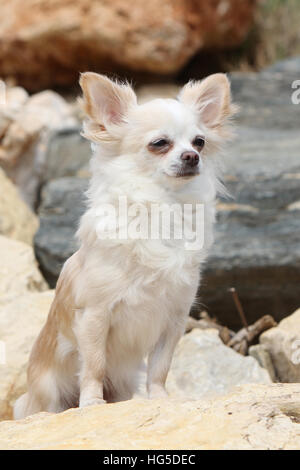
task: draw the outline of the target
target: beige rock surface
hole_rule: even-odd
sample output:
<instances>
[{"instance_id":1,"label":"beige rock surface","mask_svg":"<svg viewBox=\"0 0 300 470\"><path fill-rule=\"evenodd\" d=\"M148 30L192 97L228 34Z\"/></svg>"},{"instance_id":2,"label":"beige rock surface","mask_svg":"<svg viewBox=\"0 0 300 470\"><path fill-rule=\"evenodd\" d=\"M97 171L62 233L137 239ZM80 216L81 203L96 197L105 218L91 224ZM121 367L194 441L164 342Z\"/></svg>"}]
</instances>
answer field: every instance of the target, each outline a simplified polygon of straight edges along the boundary
<instances>
[{"instance_id":1,"label":"beige rock surface","mask_svg":"<svg viewBox=\"0 0 300 470\"><path fill-rule=\"evenodd\" d=\"M45 321L47 315L54 295L54 291L47 291L40 293L27 293L8 303L0 306L0 339L5 345L5 363L0 363L0 420L12 418L12 407L16 399L25 391L26 385L26 371L28 359L33 343Z\"/></svg>"},{"instance_id":2,"label":"beige rock surface","mask_svg":"<svg viewBox=\"0 0 300 470\"><path fill-rule=\"evenodd\" d=\"M20 196L17 189L7 177L2 169L0 167L0 234L12 239L18 240L31 245L33 244L33 238L38 228L39 223L37 217L23 201Z\"/></svg>"},{"instance_id":3,"label":"beige rock surface","mask_svg":"<svg viewBox=\"0 0 300 470\"><path fill-rule=\"evenodd\" d=\"M300 449L300 386L296 384L275 384L271 385L250 385L241 387L230 394L207 401L148 400L132 400L114 404L90 407L83 409L73 409L57 415L42 413L17 422L9 421L0 423L0 449L7 449L147 449Z\"/></svg>"},{"instance_id":4,"label":"beige rock surface","mask_svg":"<svg viewBox=\"0 0 300 470\"><path fill-rule=\"evenodd\" d=\"M180 397L187 399L197 399L208 396L221 395L227 393L237 386L244 384L267 384L272 382L266 369L262 368L254 357L245 357L223 344L216 329L205 329L207 330L194 329L189 333L184 335L180 340L175 350L171 367L167 380L167 389L171 396Z\"/></svg>"},{"instance_id":5,"label":"beige rock surface","mask_svg":"<svg viewBox=\"0 0 300 470\"><path fill-rule=\"evenodd\" d=\"M14 240L12 240L0 235L0 306L4 305L13 300L19 296L28 292L33 292L42 291L47 289L47 285L40 272L38 269L34 254L32 247L24 243Z\"/></svg>"},{"instance_id":6,"label":"beige rock surface","mask_svg":"<svg viewBox=\"0 0 300 470\"><path fill-rule=\"evenodd\" d=\"M277 326L267 331L260 336L260 343L267 349L271 356L272 360L278 379L282 382L300 382L300 308L296 312L282 320Z\"/></svg>"},{"instance_id":7,"label":"beige rock surface","mask_svg":"<svg viewBox=\"0 0 300 470\"><path fill-rule=\"evenodd\" d=\"M252 0L180 0L152 0L148 2L137 0L133 3L125 0L82 0L72 1L27 0L25 9L23 0L0 0L2 19L0 26L0 68L2 77L13 76L27 89L34 90L73 83L77 80L79 71L90 69L120 71L121 69L166 74L176 72L200 49L226 48L240 43L245 37L252 23L256 2Z\"/></svg>"}]
</instances>

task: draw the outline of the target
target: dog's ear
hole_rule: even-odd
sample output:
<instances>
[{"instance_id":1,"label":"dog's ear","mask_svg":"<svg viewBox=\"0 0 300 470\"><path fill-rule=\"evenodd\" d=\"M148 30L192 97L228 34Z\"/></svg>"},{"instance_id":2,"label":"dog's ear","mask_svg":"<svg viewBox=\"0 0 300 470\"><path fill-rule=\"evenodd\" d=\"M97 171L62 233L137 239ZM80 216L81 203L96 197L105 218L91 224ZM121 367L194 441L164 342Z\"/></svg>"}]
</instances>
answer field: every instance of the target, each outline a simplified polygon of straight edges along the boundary
<instances>
[{"instance_id":1,"label":"dog's ear","mask_svg":"<svg viewBox=\"0 0 300 470\"><path fill-rule=\"evenodd\" d=\"M85 110L90 119L96 123L104 126L112 124L118 125L125 121L129 107L136 104L137 100L134 92L128 84L121 84L114 82L105 76L91 72L87 72L80 75L80 85L83 91L84 103Z\"/></svg>"},{"instance_id":2,"label":"dog's ear","mask_svg":"<svg viewBox=\"0 0 300 470\"><path fill-rule=\"evenodd\" d=\"M198 113L201 120L208 128L216 129L223 125L226 121L235 111L234 107L231 104L230 84L228 79L225 74L219 73L208 77L202 81L190 82L185 85L181 91L178 98L182 102L193 107L194 110Z\"/></svg>"}]
</instances>

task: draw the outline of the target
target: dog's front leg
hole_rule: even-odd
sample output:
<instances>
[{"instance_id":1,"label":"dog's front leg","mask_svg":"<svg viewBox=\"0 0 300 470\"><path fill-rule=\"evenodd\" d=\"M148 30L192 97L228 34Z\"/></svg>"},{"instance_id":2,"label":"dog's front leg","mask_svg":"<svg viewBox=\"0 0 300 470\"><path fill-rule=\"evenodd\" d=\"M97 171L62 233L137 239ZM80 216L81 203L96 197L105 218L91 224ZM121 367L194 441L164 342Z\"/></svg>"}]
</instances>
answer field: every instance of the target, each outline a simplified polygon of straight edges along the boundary
<instances>
[{"instance_id":1,"label":"dog's front leg","mask_svg":"<svg viewBox=\"0 0 300 470\"><path fill-rule=\"evenodd\" d=\"M159 398L166 397L167 393L165 389L165 385L175 348L177 343L184 331L184 326L173 326L170 331L166 331L162 334L148 358L147 385L147 389L149 398Z\"/></svg>"},{"instance_id":2,"label":"dog's front leg","mask_svg":"<svg viewBox=\"0 0 300 470\"><path fill-rule=\"evenodd\" d=\"M80 395L79 406L83 407L91 405L105 403L103 396L103 381L105 376L106 358L106 343L109 326L109 317L100 314L98 309L87 308L84 312L77 329L77 335L81 362L80 377Z\"/></svg>"}]
</instances>

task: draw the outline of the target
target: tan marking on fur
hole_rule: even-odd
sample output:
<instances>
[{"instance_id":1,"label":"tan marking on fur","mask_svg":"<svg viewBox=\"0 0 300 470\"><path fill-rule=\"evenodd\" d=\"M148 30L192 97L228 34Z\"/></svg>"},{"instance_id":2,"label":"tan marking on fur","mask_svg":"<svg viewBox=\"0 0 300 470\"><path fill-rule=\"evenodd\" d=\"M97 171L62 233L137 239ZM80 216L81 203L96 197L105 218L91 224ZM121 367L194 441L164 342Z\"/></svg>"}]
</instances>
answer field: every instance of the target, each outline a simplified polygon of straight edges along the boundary
<instances>
[{"instance_id":1,"label":"tan marking on fur","mask_svg":"<svg viewBox=\"0 0 300 470\"><path fill-rule=\"evenodd\" d=\"M59 331L71 341L75 343L75 340L71 325L76 307L74 303L72 288L75 277L80 273L80 255L79 251L69 258L64 267L59 277L57 284L55 297L51 306L49 314L46 323L40 333L34 345L30 356L28 368L28 382L32 383L41 376L42 373L55 363L55 353L57 342L57 336Z\"/></svg>"},{"instance_id":2,"label":"tan marking on fur","mask_svg":"<svg viewBox=\"0 0 300 470\"><path fill-rule=\"evenodd\" d=\"M168 153L173 147L173 143L172 142L168 142L165 146L161 147L156 147L150 143L148 145L148 150L152 153L156 155L164 155Z\"/></svg>"}]
</instances>

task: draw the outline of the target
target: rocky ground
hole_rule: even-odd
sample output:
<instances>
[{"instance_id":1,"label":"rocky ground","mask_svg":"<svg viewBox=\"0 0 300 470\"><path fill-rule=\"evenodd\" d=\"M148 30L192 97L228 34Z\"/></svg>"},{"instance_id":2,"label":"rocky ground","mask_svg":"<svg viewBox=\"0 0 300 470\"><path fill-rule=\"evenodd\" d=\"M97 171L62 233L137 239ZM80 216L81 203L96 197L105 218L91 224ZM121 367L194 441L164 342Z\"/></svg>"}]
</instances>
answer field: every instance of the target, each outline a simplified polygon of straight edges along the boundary
<instances>
[{"instance_id":1,"label":"rocky ground","mask_svg":"<svg viewBox=\"0 0 300 470\"><path fill-rule=\"evenodd\" d=\"M16 423L11 421L13 401L26 390L26 366L32 344L45 320L54 294L53 287L64 261L76 248L74 236L79 217L84 209L84 192L87 184L90 147L79 135L81 117L77 106L51 91L29 96L21 87L9 90L9 105L0 112L0 266L0 340L5 343L6 356L0 348L0 420L0 449L27 448L43 449L48 448L136 448L262 449L300 449L300 310L296 310L300 302L300 240L299 219L300 201L299 106L291 104L291 83L300 72L300 62L297 58L256 74L231 74L234 99L242 105L237 121L237 139L229 146L225 162L225 183L234 198L218 200L218 222L216 228L216 241L206 268L200 294L202 301L223 325L240 328L240 322L227 287L235 286L241 298L249 323L266 314L272 314L280 323L262 334L247 356L243 356L223 343L217 328L201 329L192 327L177 346L167 383L170 399L162 401L149 401L145 399L143 376L139 394L132 401L80 410L71 410L59 415L41 414ZM166 86L145 87L138 92L141 100L157 93L165 96L176 95L177 87L171 84ZM50 108L48 123L44 118Z\"/></svg>"},{"instance_id":2,"label":"rocky ground","mask_svg":"<svg viewBox=\"0 0 300 470\"><path fill-rule=\"evenodd\" d=\"M275 384L270 386L262 385L251 385L245 386L221 397L196 401L167 399L153 401L137 399L110 405L70 410L58 415L44 413L33 416L19 422L6 421L0 424L0 449L7 449L128 449L179 449L210 450L214 449L225 450L299 450L300 442L300 390L298 384Z\"/></svg>"}]
</instances>

